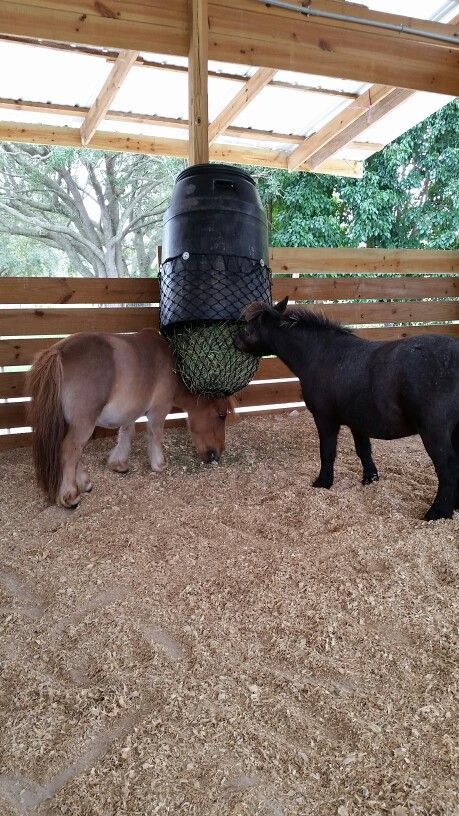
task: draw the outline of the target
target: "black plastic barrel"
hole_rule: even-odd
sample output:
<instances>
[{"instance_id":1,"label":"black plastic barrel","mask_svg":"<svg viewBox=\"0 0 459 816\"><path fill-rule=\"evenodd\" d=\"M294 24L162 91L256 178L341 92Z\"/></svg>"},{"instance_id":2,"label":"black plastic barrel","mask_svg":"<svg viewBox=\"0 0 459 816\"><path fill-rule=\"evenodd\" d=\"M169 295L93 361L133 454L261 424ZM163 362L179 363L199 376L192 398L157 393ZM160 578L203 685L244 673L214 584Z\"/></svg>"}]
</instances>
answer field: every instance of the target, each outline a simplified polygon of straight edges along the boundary
<instances>
[{"instance_id":1,"label":"black plastic barrel","mask_svg":"<svg viewBox=\"0 0 459 816\"><path fill-rule=\"evenodd\" d=\"M161 275L161 327L184 322L238 320L244 306L255 300L271 302L271 280L269 266L267 220L254 180L248 173L231 166L216 164L191 166L179 174L172 195L171 203L164 216Z\"/></svg>"}]
</instances>

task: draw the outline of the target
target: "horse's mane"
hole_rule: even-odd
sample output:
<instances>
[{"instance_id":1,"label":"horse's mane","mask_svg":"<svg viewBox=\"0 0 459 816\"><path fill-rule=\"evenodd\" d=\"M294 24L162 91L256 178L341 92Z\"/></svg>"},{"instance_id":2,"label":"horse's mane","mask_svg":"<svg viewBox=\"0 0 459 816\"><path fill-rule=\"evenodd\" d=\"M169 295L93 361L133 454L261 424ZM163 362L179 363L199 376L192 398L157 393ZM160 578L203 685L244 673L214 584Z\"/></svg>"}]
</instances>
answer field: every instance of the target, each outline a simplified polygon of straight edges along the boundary
<instances>
[{"instance_id":1,"label":"horse's mane","mask_svg":"<svg viewBox=\"0 0 459 816\"><path fill-rule=\"evenodd\" d=\"M294 327L328 331L333 330L336 332L344 334L353 334L353 332L340 324L331 320L322 314L312 311L306 307L294 306L289 306L281 315L281 326L285 328L292 328Z\"/></svg>"},{"instance_id":2,"label":"horse's mane","mask_svg":"<svg viewBox=\"0 0 459 816\"><path fill-rule=\"evenodd\" d=\"M280 311L275 307L262 302L255 302L250 304L243 310L242 315L245 320L249 321L265 313L270 315L278 321L280 326L287 329L296 328L312 329L318 331L332 331L342 334L354 334L351 330L346 328L340 324L329 319L322 314L301 306L287 306L284 311Z\"/></svg>"}]
</instances>

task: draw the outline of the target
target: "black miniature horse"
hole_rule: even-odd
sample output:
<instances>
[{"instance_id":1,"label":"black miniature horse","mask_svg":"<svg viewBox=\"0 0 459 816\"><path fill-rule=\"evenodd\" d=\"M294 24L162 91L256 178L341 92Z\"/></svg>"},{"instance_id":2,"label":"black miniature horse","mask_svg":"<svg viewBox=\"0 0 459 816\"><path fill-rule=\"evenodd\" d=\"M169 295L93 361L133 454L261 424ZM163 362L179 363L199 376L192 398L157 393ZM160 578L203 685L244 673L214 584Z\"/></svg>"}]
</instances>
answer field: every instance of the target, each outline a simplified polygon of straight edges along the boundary
<instances>
[{"instance_id":1,"label":"black miniature horse","mask_svg":"<svg viewBox=\"0 0 459 816\"><path fill-rule=\"evenodd\" d=\"M430 520L453 517L454 509L459 509L459 340L446 336L425 335L402 340L375 342L360 338L350 331L305 308L287 307L288 297L273 307L254 302L244 310L243 316L247 322L235 338L236 348L258 355L275 354L299 377L305 404L313 414L320 440L321 470L313 486L327 488L332 487L338 434L341 425L347 425L352 432L356 451L363 465L363 485L378 481L378 473L372 457L370 438L392 439L419 434L434 465L439 481L437 496L424 518Z\"/></svg>"}]
</instances>

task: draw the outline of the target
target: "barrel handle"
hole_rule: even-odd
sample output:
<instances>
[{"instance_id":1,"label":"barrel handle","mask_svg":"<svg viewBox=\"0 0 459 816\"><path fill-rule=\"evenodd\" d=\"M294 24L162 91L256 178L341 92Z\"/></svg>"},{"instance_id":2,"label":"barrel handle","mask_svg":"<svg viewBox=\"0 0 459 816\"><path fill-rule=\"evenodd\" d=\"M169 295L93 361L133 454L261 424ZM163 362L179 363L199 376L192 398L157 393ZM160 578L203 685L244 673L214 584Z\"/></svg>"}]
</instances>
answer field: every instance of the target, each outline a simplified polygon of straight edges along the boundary
<instances>
[{"instance_id":1,"label":"barrel handle","mask_svg":"<svg viewBox=\"0 0 459 816\"><path fill-rule=\"evenodd\" d=\"M233 193L237 193L237 188L235 183L227 179L214 179L213 185L215 192L219 188L227 191L231 191Z\"/></svg>"}]
</instances>

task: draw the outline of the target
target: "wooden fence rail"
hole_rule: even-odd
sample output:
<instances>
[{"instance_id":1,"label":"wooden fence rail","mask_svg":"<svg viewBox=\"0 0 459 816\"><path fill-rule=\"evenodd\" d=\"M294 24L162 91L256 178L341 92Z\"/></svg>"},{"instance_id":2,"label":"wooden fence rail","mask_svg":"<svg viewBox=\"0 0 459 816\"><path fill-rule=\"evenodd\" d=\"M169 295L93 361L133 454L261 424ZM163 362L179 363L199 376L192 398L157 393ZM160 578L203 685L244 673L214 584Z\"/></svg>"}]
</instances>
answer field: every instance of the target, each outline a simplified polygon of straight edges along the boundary
<instances>
[{"instance_id":1,"label":"wooden fence rail","mask_svg":"<svg viewBox=\"0 0 459 816\"><path fill-rule=\"evenodd\" d=\"M459 336L459 252L414 250L271 248L270 261L273 273L273 297L277 300L287 295L291 300L307 303L310 308L355 328L356 333L371 339L394 339L422 333L445 333ZM80 331L132 332L147 326L157 327L159 318L159 289L157 279L4 278L0 278L0 450L30 443L30 433L19 433L26 423L25 367L29 366L37 353L56 342L56 338ZM254 381L237 396L238 405L255 411L266 406L275 406L277 411L288 404L302 402L298 383L282 362L274 358L265 358L261 363Z\"/></svg>"}]
</instances>

